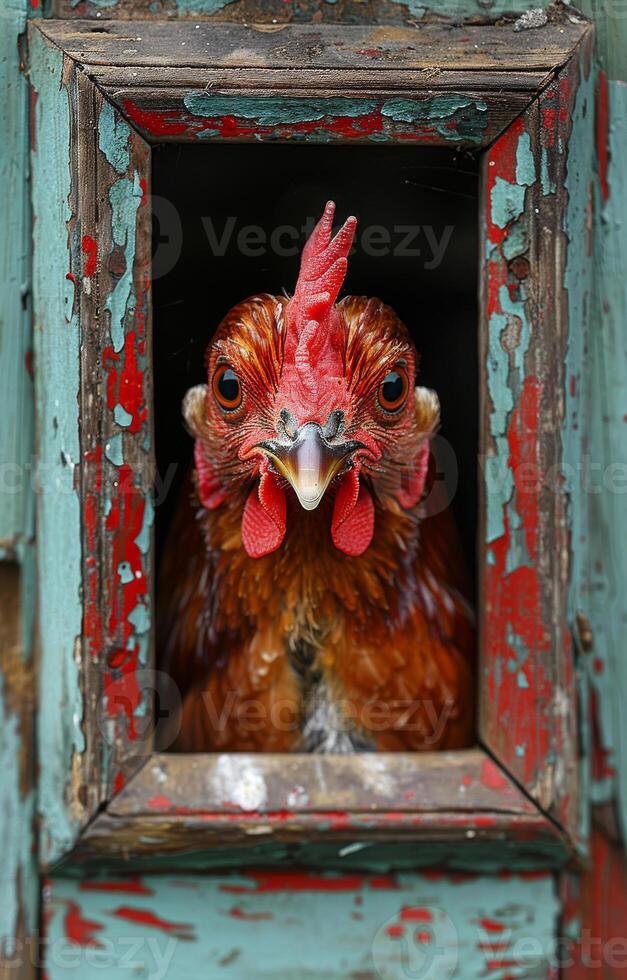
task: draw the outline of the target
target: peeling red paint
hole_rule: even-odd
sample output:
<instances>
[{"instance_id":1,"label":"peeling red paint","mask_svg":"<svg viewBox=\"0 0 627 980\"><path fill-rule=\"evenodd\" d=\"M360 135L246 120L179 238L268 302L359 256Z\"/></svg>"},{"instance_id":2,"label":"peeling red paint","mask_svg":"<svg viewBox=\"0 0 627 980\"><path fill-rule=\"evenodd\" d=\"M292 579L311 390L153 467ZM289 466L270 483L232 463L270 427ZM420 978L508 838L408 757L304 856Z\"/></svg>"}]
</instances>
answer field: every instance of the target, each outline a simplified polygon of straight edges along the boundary
<instances>
[{"instance_id":1,"label":"peeling red paint","mask_svg":"<svg viewBox=\"0 0 627 980\"><path fill-rule=\"evenodd\" d=\"M117 494L111 503L111 508L104 525L111 536L111 562L115 573L123 564L129 568L129 579L112 590L106 629L107 645L110 649L108 665L110 669L105 675L104 688L109 713L114 719L121 710L126 718L131 740L137 737L136 713L142 699L136 676L140 646L138 641L133 639L134 629L129 617L138 607L147 606L149 599L143 556L137 541L143 526L146 503L144 495L134 487L134 473L127 463L118 468Z\"/></svg>"},{"instance_id":2,"label":"peeling red paint","mask_svg":"<svg viewBox=\"0 0 627 980\"><path fill-rule=\"evenodd\" d=\"M608 180L609 148L609 96L606 72L600 71L598 77L596 99L596 133L597 153L599 168L599 181L603 203L608 200L610 191Z\"/></svg>"},{"instance_id":3,"label":"peeling red paint","mask_svg":"<svg viewBox=\"0 0 627 980\"><path fill-rule=\"evenodd\" d=\"M93 276L97 268L98 250L97 243L94 238L88 235L84 235L82 239L82 249L84 260L83 274L88 278Z\"/></svg>"},{"instance_id":4,"label":"peeling red paint","mask_svg":"<svg viewBox=\"0 0 627 980\"><path fill-rule=\"evenodd\" d=\"M103 924L83 917L78 903L69 900L66 904L66 912L64 918L64 932L69 943L76 946L102 948L102 943L97 939L95 934L105 928Z\"/></svg>"},{"instance_id":5,"label":"peeling red paint","mask_svg":"<svg viewBox=\"0 0 627 980\"><path fill-rule=\"evenodd\" d=\"M163 809L170 810L174 807L172 801L169 797L158 794L147 800L147 805L152 809L156 809L160 810Z\"/></svg>"},{"instance_id":6,"label":"peeling red paint","mask_svg":"<svg viewBox=\"0 0 627 980\"><path fill-rule=\"evenodd\" d=\"M483 763L480 779L481 783L489 789L498 790L506 788L509 784L502 772L491 759L486 758Z\"/></svg>"},{"instance_id":7,"label":"peeling red paint","mask_svg":"<svg viewBox=\"0 0 627 980\"><path fill-rule=\"evenodd\" d=\"M103 365L107 376L106 381L107 405L112 412L118 403L131 418L130 424L124 428L131 433L138 433L147 420L147 409L144 392L144 372L138 361L142 354L139 347L142 342L134 330L126 335L122 352L116 353L111 346L103 350Z\"/></svg>"},{"instance_id":8,"label":"peeling red paint","mask_svg":"<svg viewBox=\"0 0 627 980\"><path fill-rule=\"evenodd\" d=\"M143 909L126 906L120 906L109 914L124 920L144 927L157 929L161 931L175 936L180 939L195 939L195 934L194 926L186 923L179 923L164 919L148 909Z\"/></svg>"},{"instance_id":9,"label":"peeling red paint","mask_svg":"<svg viewBox=\"0 0 627 980\"><path fill-rule=\"evenodd\" d=\"M453 133L458 129L455 120L440 120L405 123L394 122L383 115L380 106L371 113L355 116L328 116L314 120L266 125L232 115L210 117L195 115L188 111L144 109L128 99L123 102L125 112L137 128L159 138L187 135L201 136L210 133L221 139L261 138L265 137L286 139L320 132L334 135L343 139L366 139L393 131L393 140L435 144L445 144L448 139L439 131L442 124Z\"/></svg>"},{"instance_id":10,"label":"peeling red paint","mask_svg":"<svg viewBox=\"0 0 627 980\"><path fill-rule=\"evenodd\" d=\"M243 894L281 892L307 892L311 891L334 892L358 891L366 887L373 889L398 889L398 884L393 876L379 876L370 878L361 874L345 875L347 874L328 875L307 871L252 871L246 873L246 877L252 881L250 885L222 883L219 887L221 891L232 894Z\"/></svg>"},{"instance_id":11,"label":"peeling red paint","mask_svg":"<svg viewBox=\"0 0 627 980\"><path fill-rule=\"evenodd\" d=\"M424 907L404 907L399 914L402 921L419 922L431 922L433 918L431 910Z\"/></svg>"},{"instance_id":12,"label":"peeling red paint","mask_svg":"<svg viewBox=\"0 0 627 980\"><path fill-rule=\"evenodd\" d=\"M500 933L504 931L506 927L502 922L487 918L480 918L477 924L486 931L492 933Z\"/></svg>"},{"instance_id":13,"label":"peeling red paint","mask_svg":"<svg viewBox=\"0 0 627 980\"><path fill-rule=\"evenodd\" d=\"M103 640L102 621L99 602L99 574L96 561L89 561L95 555L99 511L101 504L102 478L102 446L97 446L94 450L84 452L84 462L87 468L88 484L85 498L83 519L85 528L88 568L86 593L84 601L83 633L92 658L96 660L101 653Z\"/></svg>"},{"instance_id":14,"label":"peeling red paint","mask_svg":"<svg viewBox=\"0 0 627 980\"><path fill-rule=\"evenodd\" d=\"M272 920L273 916L271 912L246 912L238 906L235 906L228 910L227 914L231 917L243 921L248 921L252 922Z\"/></svg>"}]
</instances>

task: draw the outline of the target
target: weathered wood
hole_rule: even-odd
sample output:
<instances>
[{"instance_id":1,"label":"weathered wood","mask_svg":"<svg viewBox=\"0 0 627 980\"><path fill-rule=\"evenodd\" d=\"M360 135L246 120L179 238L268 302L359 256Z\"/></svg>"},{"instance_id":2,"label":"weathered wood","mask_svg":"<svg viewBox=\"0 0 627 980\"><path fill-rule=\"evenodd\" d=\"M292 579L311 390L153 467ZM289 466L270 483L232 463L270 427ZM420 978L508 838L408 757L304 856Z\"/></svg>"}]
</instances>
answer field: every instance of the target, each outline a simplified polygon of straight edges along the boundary
<instances>
[{"instance_id":1,"label":"weathered wood","mask_svg":"<svg viewBox=\"0 0 627 980\"><path fill-rule=\"evenodd\" d=\"M563 967L561 974L565 980L585 980L596 975L606 980L617 980L624 976L627 963L627 941L625 935L625 924L627 920L627 862L623 848L608 841L600 831L594 831L591 838L589 863L583 875L564 874L561 879L562 916L560 934L560 962Z\"/></svg>"},{"instance_id":2,"label":"weathered wood","mask_svg":"<svg viewBox=\"0 0 627 980\"><path fill-rule=\"evenodd\" d=\"M596 140L597 174L591 188L594 219L594 287L584 360L576 375L576 385L581 394L581 440L585 440L586 490L581 496L580 541L575 569L578 585L576 601L589 623L590 637L582 665L589 684L588 712L591 747L591 802L613 808L624 841L627 837L627 745L625 741L624 698L627 682L624 651L627 614L627 576L625 478L627 455L627 426L625 422L627 379L627 281L623 273L623 260L627 247L627 222L624 217L627 195L627 84L611 83L600 73L596 88Z\"/></svg>"},{"instance_id":3,"label":"weathered wood","mask_svg":"<svg viewBox=\"0 0 627 980\"><path fill-rule=\"evenodd\" d=\"M24 159L28 151L28 85L20 70L20 37L26 28L27 0L9 0L3 6L0 39L0 83L3 95L0 105L0 132L3 144L0 166L1 209L3 217L3 231L0 242L0 389L3 393L3 410L0 414L0 559L17 555L32 533L32 473L33 435L31 338L30 247L31 234L27 176L28 172Z\"/></svg>"},{"instance_id":4,"label":"weathered wood","mask_svg":"<svg viewBox=\"0 0 627 980\"><path fill-rule=\"evenodd\" d=\"M31 954L37 933L38 881L35 851L34 728L34 716L36 701L30 632L31 623L27 614L30 604L28 595L24 597L24 622L22 618L22 594L20 569L16 564L0 562L0 766L2 777L0 783L0 835L4 848L0 879L0 980L25 980L36 975ZM26 589L32 589L34 584L25 571ZM26 561L26 569L33 562Z\"/></svg>"},{"instance_id":5,"label":"weathered wood","mask_svg":"<svg viewBox=\"0 0 627 980\"><path fill-rule=\"evenodd\" d=\"M518 73L515 77L508 71L488 70L465 71L426 69L381 68L374 71L369 67L356 67L350 70L334 67L292 68L289 72L279 67L237 67L236 72L230 67L170 67L165 74L161 66L114 66L85 63L85 71L112 98L121 100L120 90L146 88L163 92L164 98L170 90L197 88L222 93L233 91L242 94L306 94L314 92L318 95L340 97L349 93L380 95L381 92L418 93L453 91L492 92L494 98L500 92L504 101L508 98L523 98L540 90L551 77L551 69L532 70Z\"/></svg>"},{"instance_id":6,"label":"weathered wood","mask_svg":"<svg viewBox=\"0 0 627 980\"><path fill-rule=\"evenodd\" d=\"M162 815L249 812L260 814L290 810L300 813L331 811L378 812L395 809L400 812L415 813L447 809L461 812L494 811L534 815L536 808L480 749L466 751L434 753L369 753L350 756L327 756L292 754L232 754L210 755L156 754L108 807L111 815L152 814Z\"/></svg>"},{"instance_id":7,"label":"weathered wood","mask_svg":"<svg viewBox=\"0 0 627 980\"><path fill-rule=\"evenodd\" d=\"M137 19L141 20L171 18L210 19L215 22L225 20L246 23L264 23L271 30L284 23L293 21L346 24L371 23L395 25L448 20L453 22L492 23L505 17L514 19L516 12L523 12L531 8L547 8L550 16L552 5L542 0L506 0L506 4L493 0L441 0L437 4L433 0L417 3L410 0L334 0L333 4L325 0L303 0L296 4L286 4L284 0L49 0L51 16L64 17L106 19ZM41 0L31 0L35 5Z\"/></svg>"},{"instance_id":8,"label":"weathered wood","mask_svg":"<svg viewBox=\"0 0 627 980\"><path fill-rule=\"evenodd\" d=\"M97 28L90 22L45 22L45 34L80 64L82 69L146 138L152 141L206 139L286 139L365 142L375 139L479 146L488 144L513 121L571 53L588 29L587 25L564 19L522 36L509 24L479 28L429 25L411 30L317 25L289 25L277 33L233 24L210 25L147 23L131 34L128 22L110 22Z\"/></svg>"},{"instance_id":9,"label":"weathered wood","mask_svg":"<svg viewBox=\"0 0 627 980\"><path fill-rule=\"evenodd\" d=\"M71 229L73 218L70 202L74 192L70 159L71 119L67 82L73 65L37 31L31 38L30 77L34 92L32 152L34 233L34 337L35 341L38 502L38 615L40 627L40 703L38 723L39 763L38 803L42 822L41 848L46 857L57 856L70 848L87 817L82 801L74 791L85 740L82 725L84 708L79 681L82 621L81 588L81 519L77 480L80 469L79 385L79 328L76 306L75 283L76 264Z\"/></svg>"},{"instance_id":10,"label":"weathered wood","mask_svg":"<svg viewBox=\"0 0 627 980\"><path fill-rule=\"evenodd\" d=\"M48 969L50 980L77 976L90 980L131 968L145 976L188 980L201 976L238 980L307 977L313 980L370 980L411 976L444 980L452 976L473 980L509 975L548 980L559 906L550 874L491 876L410 874L248 870L236 874L201 877L190 875L53 881L46 901L51 947L59 953Z\"/></svg>"},{"instance_id":11,"label":"weathered wood","mask_svg":"<svg viewBox=\"0 0 627 980\"><path fill-rule=\"evenodd\" d=\"M121 788L126 777L151 750L152 674L148 675L150 644L151 545L153 460L151 423L147 412L152 396L150 375L144 370L151 342L149 301L150 215L148 205L150 158L147 146L81 72L77 79L76 137L82 265L79 289L82 332L81 355L81 483L85 654L83 664L84 696L90 707L85 727L86 749L83 793L93 809Z\"/></svg>"},{"instance_id":12,"label":"weathered wood","mask_svg":"<svg viewBox=\"0 0 627 980\"><path fill-rule=\"evenodd\" d=\"M292 69L296 74L303 69L366 69L374 73L383 70L422 70L462 72L495 70L516 75L531 71L549 72L566 62L589 27L586 22L574 23L565 16L533 31L517 32L512 23L483 26L419 25L409 29L373 26L288 24L278 30L269 32L254 25L174 23L159 21L146 22L136 29L126 22L111 21L97 26L91 21L47 21L41 26L46 35L72 58L83 64L133 68L162 66L168 68L211 67Z\"/></svg>"},{"instance_id":13,"label":"weathered wood","mask_svg":"<svg viewBox=\"0 0 627 980\"><path fill-rule=\"evenodd\" d=\"M451 843L461 838L474 843L492 841L494 861L507 864L514 846L520 849L520 859L556 867L568 858L567 840L479 749L460 753L358 755L353 757L326 757L287 755L154 756L82 836L73 860L90 864L106 855L108 861L135 858L153 867L193 851L203 867L228 866L232 860L267 861L280 845L296 846L304 861L312 847L328 855L352 854L352 847L376 846L390 865L408 860L399 845L412 843L411 860L419 865L441 860L449 866L473 867L473 855L462 847L456 858Z\"/></svg>"},{"instance_id":14,"label":"weathered wood","mask_svg":"<svg viewBox=\"0 0 627 980\"><path fill-rule=\"evenodd\" d=\"M481 627L482 675L488 693L481 705L481 736L504 765L541 805L575 834L578 826L578 767L575 676L568 603L570 549L569 502L578 489L565 486L560 474L575 460L564 447L562 429L573 423L566 413L566 367L570 347L576 348L582 329L581 308L575 298L586 284L585 253L576 234L568 243L569 221L581 232L581 203L574 190L587 187L592 174L584 153L581 174L573 177L579 162L579 140L591 142L592 108L585 82L590 76L590 46L588 42L538 100L489 151L484 162L487 220L484 261L487 272L482 295L483 425L484 482L482 508L484 525L483 574L484 609ZM571 134L579 85L582 100L578 108L582 133ZM570 196L565 188L567 172L572 181ZM568 287L576 289L569 309Z\"/></svg>"}]
</instances>

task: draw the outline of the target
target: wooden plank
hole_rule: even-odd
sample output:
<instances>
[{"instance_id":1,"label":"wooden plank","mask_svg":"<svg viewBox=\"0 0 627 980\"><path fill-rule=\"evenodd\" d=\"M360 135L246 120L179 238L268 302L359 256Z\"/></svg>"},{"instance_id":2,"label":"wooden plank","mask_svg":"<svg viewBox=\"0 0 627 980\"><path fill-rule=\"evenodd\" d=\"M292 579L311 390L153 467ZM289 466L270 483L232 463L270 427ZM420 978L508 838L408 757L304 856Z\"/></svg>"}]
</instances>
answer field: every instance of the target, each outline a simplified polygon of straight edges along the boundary
<instances>
[{"instance_id":1,"label":"wooden plank","mask_svg":"<svg viewBox=\"0 0 627 980\"><path fill-rule=\"evenodd\" d=\"M444 809L466 812L490 810L533 815L535 808L480 749L451 753L384 753L347 756L325 756L277 753L270 755L231 754L211 755L156 754L110 805L109 811L113 816L212 813L254 812L261 814L291 809L298 813L333 811L373 811L426 812Z\"/></svg>"},{"instance_id":2,"label":"wooden plank","mask_svg":"<svg viewBox=\"0 0 627 980\"><path fill-rule=\"evenodd\" d=\"M126 778L151 751L153 674L149 671L150 631L153 449L148 407L152 401L151 378L146 368L150 346L150 211L148 205L151 154L144 142L82 73L77 80L76 146L80 200L82 271L78 287L83 328L81 348L81 484L84 616L84 688L90 709L85 723L86 747L83 793L93 809L121 788Z\"/></svg>"},{"instance_id":3,"label":"wooden plank","mask_svg":"<svg viewBox=\"0 0 627 980\"><path fill-rule=\"evenodd\" d=\"M34 729L35 690L30 631L32 624L27 614L22 621L22 584L19 566L11 563L0 563L0 730L2 734L0 740L0 837L5 847L0 873L0 980L25 980L35 976L33 953L37 935L39 896L37 864L35 852ZM32 589L34 583L25 571L25 589ZM30 606L27 594L24 603L26 614ZM25 564L25 568L32 564L32 554Z\"/></svg>"},{"instance_id":4,"label":"wooden plank","mask_svg":"<svg viewBox=\"0 0 627 980\"><path fill-rule=\"evenodd\" d=\"M622 272L627 239L627 222L624 216L627 198L627 84L607 81L602 73L597 80L596 117L598 175L593 184L596 288L593 297L586 358L576 377L582 392L582 438L586 439L589 492L582 495L583 518L581 531L586 537L578 557L578 608L584 611L591 634L584 666L590 689L589 705L592 760L592 803L614 806L623 839L627 839L627 748L623 704L627 681L625 661L625 622L627 618L627 556L623 544L627 537L624 478L627 455L627 426L625 422L625 393L627 389L627 282Z\"/></svg>"},{"instance_id":5,"label":"wooden plank","mask_svg":"<svg viewBox=\"0 0 627 980\"><path fill-rule=\"evenodd\" d=\"M152 436L146 411L152 395L145 367L150 336L149 308L150 213L146 203L149 190L150 156L148 147L85 76L33 27L30 34L32 73L36 94L36 135L45 140L50 125L56 154L51 158L37 141L34 153L35 246L37 371L40 479L45 482L40 498L39 533L40 621L47 626L42 632L42 706L40 737L43 862L53 862L70 849L79 830L151 751L151 717L154 676L148 665L150 646Z\"/></svg>"},{"instance_id":6,"label":"wooden plank","mask_svg":"<svg viewBox=\"0 0 627 980\"><path fill-rule=\"evenodd\" d=\"M318 95L336 95L377 93L382 91L402 93L444 91L501 92L504 98L512 92L520 97L538 92L551 77L551 71L546 69L521 72L515 75L510 72L494 70L471 70L465 71L426 69L422 70L389 68L373 71L369 68L340 69L336 68L300 68L290 70L274 67L203 68L195 67L173 67L164 72L162 67L140 66L131 68L87 63L83 66L89 77L115 99L120 99L119 90L146 88L166 93L171 89L199 89L224 93L232 90L245 94L265 93L306 94L313 91Z\"/></svg>"},{"instance_id":7,"label":"wooden plank","mask_svg":"<svg viewBox=\"0 0 627 980\"><path fill-rule=\"evenodd\" d=\"M188 980L197 976L224 977L228 980L307 977L313 980L369 980L410 976L444 980L456 976L469 980L506 976L494 963L513 960L509 975L548 979L559 906L550 874L491 876L370 873L244 870L238 874L203 877L172 875L121 880L110 876L86 881L53 880L46 902L51 947L58 953L48 967L49 980L60 980L80 974L83 980L99 980L106 962L111 976L129 966L143 976Z\"/></svg>"},{"instance_id":8,"label":"wooden plank","mask_svg":"<svg viewBox=\"0 0 627 980\"><path fill-rule=\"evenodd\" d=\"M39 810L42 822L41 848L47 859L54 859L71 847L86 816L81 800L67 790L77 772L84 747L83 706L79 672L82 623L81 585L80 510L77 483L80 461L79 410L78 398L80 386L79 335L75 288L76 263L71 232L73 187L70 154L71 113L67 84L73 65L35 29L31 34L30 76L35 95L32 154L34 234L34 319L38 461L38 561L40 644L40 705L38 723L39 761Z\"/></svg>"},{"instance_id":9,"label":"wooden plank","mask_svg":"<svg viewBox=\"0 0 627 980\"><path fill-rule=\"evenodd\" d=\"M43 28L47 36L73 59L83 64L123 67L229 67L234 68L267 67L297 70L304 68L368 69L374 73L382 69L473 71L497 70L523 74L526 70L547 72L565 63L589 27L586 23L573 23L564 15L536 30L518 32L512 23L482 26L470 25L458 26L428 24L407 29L374 26L289 24L276 31L256 29L255 25L190 23L184 22L148 21L135 30L128 22L109 21L96 27L92 21L46 21Z\"/></svg>"},{"instance_id":10,"label":"wooden plank","mask_svg":"<svg viewBox=\"0 0 627 980\"><path fill-rule=\"evenodd\" d=\"M28 133L28 86L20 71L19 40L25 29L28 8L27 0L8 0L3 7L0 41L0 80L3 96L0 106L0 131L4 148L0 160L1 207L3 218L3 233L0 239L0 389L3 393L3 410L0 414L0 559L13 556L32 533L32 473L29 468L33 451L32 373L31 352L30 239L31 235L27 177Z\"/></svg>"},{"instance_id":11,"label":"wooden plank","mask_svg":"<svg viewBox=\"0 0 627 980\"><path fill-rule=\"evenodd\" d=\"M106 855L107 861L135 860L153 869L195 851L197 867L226 867L231 863L281 861L289 854L313 862L367 848L367 860L376 852L388 862L423 864L439 859L448 866L469 867L486 860L486 851L474 847L492 842L491 859L506 866L515 850L520 861L556 867L569 856L565 838L480 750L453 753L374 755L323 757L295 755L155 755L83 835L73 859L81 865L92 864ZM454 843L462 837L472 841L472 853Z\"/></svg>"},{"instance_id":12,"label":"wooden plank","mask_svg":"<svg viewBox=\"0 0 627 980\"><path fill-rule=\"evenodd\" d=\"M627 920L627 862L623 848L607 840L599 830L594 830L591 838L589 863L582 875L564 874L560 882L563 911L560 932L560 962L563 968L560 975L566 980L586 980L595 974L605 980L617 980L624 976L627 963L627 939L624 934Z\"/></svg>"},{"instance_id":13,"label":"wooden plank","mask_svg":"<svg viewBox=\"0 0 627 980\"><path fill-rule=\"evenodd\" d=\"M201 19L238 21L244 23L266 23L269 29L290 21L343 23L414 24L418 21L451 19L455 24L464 21L490 23L502 17L532 9L550 8L550 4L541 0L507 0L506 4L487 5L483 0L440 0L437 4L431 0L418 4L405 0L378 0L367 2L360 0L337 0L331 3L320 0L314 3L294 6L285 4L284 0L49 0L50 16L74 18L115 19L191 18L196 22ZM41 0L30 0L37 4Z\"/></svg>"},{"instance_id":14,"label":"wooden plank","mask_svg":"<svg viewBox=\"0 0 627 980\"><path fill-rule=\"evenodd\" d=\"M529 102L529 93L518 97L513 93L492 95L470 92L407 97L405 93L382 91L336 96L315 97L311 91L295 90L287 97L284 92L245 95L239 92L207 93L202 89L160 91L141 88L136 91L120 90L112 95L120 110L147 139L154 142L206 140L264 141L271 140L354 143L383 142L411 142L432 145L456 145L477 148L492 141Z\"/></svg>"},{"instance_id":15,"label":"wooden plank","mask_svg":"<svg viewBox=\"0 0 627 980\"><path fill-rule=\"evenodd\" d=\"M83 67L139 132L152 141L208 139L263 140L285 139L366 142L373 139L477 147L491 143L520 113L589 28L566 20L523 35L508 24L483 28L426 25L418 30L298 25L273 33L230 24L211 26L147 22L138 33L130 33L128 22L111 22L97 28L90 22L45 22L45 33Z\"/></svg>"},{"instance_id":16,"label":"wooden plank","mask_svg":"<svg viewBox=\"0 0 627 980\"><path fill-rule=\"evenodd\" d=\"M92 872L103 865L115 870L209 870L238 867L302 865L313 866L365 866L375 864L389 868L437 867L454 869L503 871L512 868L561 868L572 858L567 842L549 821L539 815L437 812L407 815L393 811L374 815L369 811L338 818L329 811L306 815L285 812L280 820L268 815L264 821L245 815L225 814L155 818L113 817L104 812L84 833L71 857L71 866Z\"/></svg>"},{"instance_id":17,"label":"wooden plank","mask_svg":"<svg viewBox=\"0 0 627 980\"><path fill-rule=\"evenodd\" d=\"M539 101L487 153L485 164L487 227L484 251L486 274L482 297L483 420L484 484L482 502L485 541L482 560L485 603L482 624L482 678L488 689L481 708L481 735L492 752L537 801L576 836L579 822L576 695L568 595L571 562L569 522L577 492L558 478L575 461L566 439L573 420L567 413L567 359L576 358L583 327L579 300L590 283L585 259L585 199L590 177L585 148L591 144L590 53L589 44L542 94ZM572 283L574 290L569 307L568 289Z\"/></svg>"}]
</instances>

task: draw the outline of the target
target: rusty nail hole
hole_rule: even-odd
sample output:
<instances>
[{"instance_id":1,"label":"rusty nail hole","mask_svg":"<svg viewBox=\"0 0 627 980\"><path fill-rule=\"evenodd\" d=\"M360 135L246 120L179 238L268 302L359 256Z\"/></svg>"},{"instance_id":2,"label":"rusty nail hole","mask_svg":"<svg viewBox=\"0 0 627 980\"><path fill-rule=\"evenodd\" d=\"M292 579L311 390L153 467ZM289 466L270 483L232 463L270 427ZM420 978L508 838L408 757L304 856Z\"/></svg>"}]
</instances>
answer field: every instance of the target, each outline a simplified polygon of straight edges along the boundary
<instances>
[{"instance_id":1,"label":"rusty nail hole","mask_svg":"<svg viewBox=\"0 0 627 980\"><path fill-rule=\"evenodd\" d=\"M530 271L530 267L528 259L523 256L518 256L511 260L508 267L510 272L519 280L523 280L527 278Z\"/></svg>"}]
</instances>

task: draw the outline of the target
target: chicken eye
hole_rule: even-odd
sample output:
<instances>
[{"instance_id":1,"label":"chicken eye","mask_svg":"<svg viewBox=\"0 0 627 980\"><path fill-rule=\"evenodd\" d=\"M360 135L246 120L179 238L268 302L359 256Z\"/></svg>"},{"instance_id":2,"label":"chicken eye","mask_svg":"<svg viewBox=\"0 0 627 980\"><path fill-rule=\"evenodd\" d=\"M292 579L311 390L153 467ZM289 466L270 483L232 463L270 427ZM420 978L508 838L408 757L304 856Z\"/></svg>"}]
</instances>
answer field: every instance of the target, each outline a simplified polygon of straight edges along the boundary
<instances>
[{"instance_id":1,"label":"chicken eye","mask_svg":"<svg viewBox=\"0 0 627 980\"><path fill-rule=\"evenodd\" d=\"M409 388L409 383L407 375L403 368L399 366L387 374L379 386L378 395L379 406L386 412L391 413L395 413L400 411L406 402Z\"/></svg>"},{"instance_id":2,"label":"chicken eye","mask_svg":"<svg viewBox=\"0 0 627 980\"><path fill-rule=\"evenodd\" d=\"M214 376L213 383L213 389L214 395L220 407L225 411L234 411L241 405L242 399L242 389L240 381L237 375L233 369L227 365L221 365L217 370Z\"/></svg>"}]
</instances>

